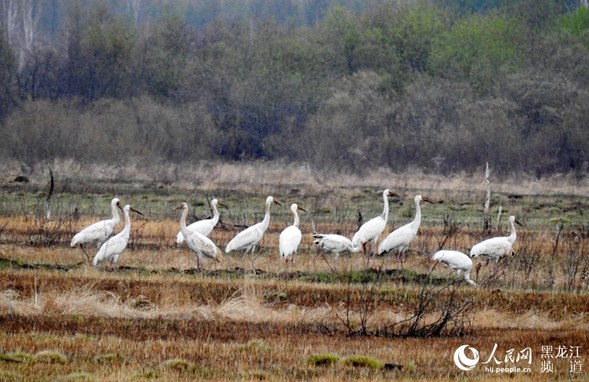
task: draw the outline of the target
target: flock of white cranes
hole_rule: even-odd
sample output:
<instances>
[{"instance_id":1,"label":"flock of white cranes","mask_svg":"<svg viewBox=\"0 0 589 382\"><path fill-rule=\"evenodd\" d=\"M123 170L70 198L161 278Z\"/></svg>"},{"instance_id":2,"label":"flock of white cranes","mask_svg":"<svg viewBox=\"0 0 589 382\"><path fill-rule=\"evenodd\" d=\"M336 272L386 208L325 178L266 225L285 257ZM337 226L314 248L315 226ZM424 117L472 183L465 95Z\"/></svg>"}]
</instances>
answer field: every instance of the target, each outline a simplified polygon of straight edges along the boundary
<instances>
[{"instance_id":1,"label":"flock of white cranes","mask_svg":"<svg viewBox=\"0 0 589 382\"><path fill-rule=\"evenodd\" d=\"M337 234L313 233L315 246L324 251L334 253L336 260L341 252L355 253L363 250L365 254L382 256L391 252L396 253L398 262L402 269L406 250L417 234L421 223L421 202L434 203L421 195L414 196L415 216L411 222L394 230L383 239L374 252L380 236L385 231L389 212L389 197L398 195L385 188L382 194L384 207L382 214L365 222L353 236L351 240L344 236ZM122 208L119 198L113 198L111 202L112 218L95 223L83 229L72 238L70 246L75 247L79 245L90 260L84 245L95 244L98 249L92 262L95 267L102 262L110 261L114 265L128 244L131 228L130 211L143 215L129 204ZM438 251L432 255L432 260L445 264L451 269L463 274L465 281L473 286L477 284L469 277L473 264L471 257L481 257L485 259L499 261L502 257L513 254L513 245L516 239L515 223L520 224L514 216L510 216L511 235L504 237L494 237L478 243L471 248L470 257L463 252L446 249ZM176 244L185 243L197 256L198 269L202 267L203 258L207 258L221 262L222 252L212 240L208 237L219 221L218 205L228 207L221 201L214 198L211 202L213 217L185 225L189 208L187 203L180 204L175 210L182 210L180 218L180 230L176 237ZM262 221L238 233L225 247L225 254L234 251L254 252L257 245L262 239L270 223L270 209L273 204L282 204L269 195L265 202L265 214ZM294 219L293 224L284 229L279 236L279 255L287 262L292 260L302 239L298 210L305 211L303 207L294 203L289 207ZM119 209L123 211L125 226L121 232L111 237L114 230L120 221Z\"/></svg>"}]
</instances>

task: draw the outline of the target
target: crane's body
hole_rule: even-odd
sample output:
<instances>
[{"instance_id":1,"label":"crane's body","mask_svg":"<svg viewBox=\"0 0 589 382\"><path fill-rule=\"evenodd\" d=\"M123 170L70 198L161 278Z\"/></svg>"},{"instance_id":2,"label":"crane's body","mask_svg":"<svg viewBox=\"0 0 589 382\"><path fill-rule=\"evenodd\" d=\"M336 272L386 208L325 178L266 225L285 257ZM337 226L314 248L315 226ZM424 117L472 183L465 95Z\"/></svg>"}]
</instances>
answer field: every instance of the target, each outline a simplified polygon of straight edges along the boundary
<instances>
[{"instance_id":1,"label":"crane's body","mask_svg":"<svg viewBox=\"0 0 589 382\"><path fill-rule=\"evenodd\" d=\"M202 267L202 260L206 257L220 262L222 258L221 251L214 243L211 239L197 231L190 231L186 225L186 220L188 212L188 203L182 203L177 209L182 209L182 212L180 220L180 230L184 237L184 241L189 248L197 255L197 266L200 270Z\"/></svg>"},{"instance_id":2,"label":"crane's body","mask_svg":"<svg viewBox=\"0 0 589 382\"><path fill-rule=\"evenodd\" d=\"M381 215L373 218L363 224L353 236L352 241L353 246L356 247L362 246L365 253L367 252L366 247L366 243L368 243L372 246L375 246L379 237L385 229L388 218L389 210L388 196L398 196L390 191L389 189L385 189L382 194L384 203L383 211Z\"/></svg>"},{"instance_id":3,"label":"crane's body","mask_svg":"<svg viewBox=\"0 0 589 382\"><path fill-rule=\"evenodd\" d=\"M391 232L380 244L378 250L378 255L383 255L392 251L397 251L397 259L401 264L402 267L406 250L417 234L421 223L421 208L420 206L421 202L433 203L429 200L421 195L416 195L414 199L416 213L413 221Z\"/></svg>"},{"instance_id":4,"label":"crane's body","mask_svg":"<svg viewBox=\"0 0 589 382\"><path fill-rule=\"evenodd\" d=\"M126 249L129 240L131 228L130 211L132 211L142 215L142 213L136 210L128 204L123 209L125 221L125 225L122 231L104 242L100 247L93 260L93 265L96 267L99 263L111 260L113 264L117 262L121 253Z\"/></svg>"},{"instance_id":5,"label":"crane's body","mask_svg":"<svg viewBox=\"0 0 589 382\"><path fill-rule=\"evenodd\" d=\"M111 208L112 218L100 221L92 224L86 227L76 234L75 234L70 243L70 247L80 246L89 260L89 257L83 245L90 244L95 244L99 248L112 234L115 227L120 223L120 217L118 210L121 208L119 198L113 198L111 201Z\"/></svg>"},{"instance_id":6,"label":"crane's body","mask_svg":"<svg viewBox=\"0 0 589 382\"><path fill-rule=\"evenodd\" d=\"M281 205L278 201L274 200L272 196L267 196L265 204L265 215L262 221L240 232L226 245L225 252L227 253L234 251L245 250L246 254L249 251L254 252L256 246L261 240L269 225L270 219L270 208L273 203L276 204Z\"/></svg>"},{"instance_id":7,"label":"crane's body","mask_svg":"<svg viewBox=\"0 0 589 382\"><path fill-rule=\"evenodd\" d=\"M478 285L474 281L470 279L470 273L472 269L473 264L471 259L465 254L461 252L453 250L439 250L432 256L432 260L440 262L446 265L450 268L458 272L459 274L462 273L466 282L474 286Z\"/></svg>"},{"instance_id":8,"label":"crane's body","mask_svg":"<svg viewBox=\"0 0 589 382\"><path fill-rule=\"evenodd\" d=\"M517 238L515 226L515 223L522 225L514 216L510 216L509 221L511 228L511 232L509 236L501 237L496 237L485 240L473 246L470 251L470 257L482 257L487 260L492 260L499 261L502 257L513 254L513 245Z\"/></svg>"},{"instance_id":9,"label":"crane's body","mask_svg":"<svg viewBox=\"0 0 589 382\"><path fill-rule=\"evenodd\" d=\"M295 203L293 203L290 208L290 211L294 218L293 225L289 226L282 231L279 236L279 255L287 261L292 258L298 247L300 243L302 238L302 234L299 228L300 221L299 216L297 210L299 209L305 212L304 208L300 207Z\"/></svg>"},{"instance_id":10,"label":"crane's body","mask_svg":"<svg viewBox=\"0 0 589 382\"><path fill-rule=\"evenodd\" d=\"M209 219L205 219L197 221L187 226L187 230L198 232L205 236L209 236L209 235L217 224L220 216L216 205L226 206L222 202L215 198L211 200L211 207L213 211L213 217ZM182 231L178 231L176 238L176 243L179 245L184 242L185 238Z\"/></svg>"},{"instance_id":11,"label":"crane's body","mask_svg":"<svg viewBox=\"0 0 589 382\"><path fill-rule=\"evenodd\" d=\"M314 244L320 249L329 252L334 253L336 260L339 256L341 252L349 252L354 253L358 252L361 248L353 246L352 241L346 237L338 234L314 234Z\"/></svg>"}]
</instances>

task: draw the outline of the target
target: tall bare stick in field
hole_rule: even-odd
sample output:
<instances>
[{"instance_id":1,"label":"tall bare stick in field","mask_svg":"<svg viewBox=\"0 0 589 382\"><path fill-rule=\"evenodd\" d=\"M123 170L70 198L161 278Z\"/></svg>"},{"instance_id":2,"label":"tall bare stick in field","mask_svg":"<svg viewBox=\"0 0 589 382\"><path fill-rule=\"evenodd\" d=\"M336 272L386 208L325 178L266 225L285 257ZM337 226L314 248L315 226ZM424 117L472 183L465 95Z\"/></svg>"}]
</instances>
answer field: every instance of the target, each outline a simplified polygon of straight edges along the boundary
<instances>
[{"instance_id":1,"label":"tall bare stick in field","mask_svg":"<svg viewBox=\"0 0 589 382\"><path fill-rule=\"evenodd\" d=\"M52 170L50 166L48 166L50 178L50 182L49 189L46 199L46 218L49 219L51 218L51 200L54 190L54 178Z\"/></svg>"},{"instance_id":2,"label":"tall bare stick in field","mask_svg":"<svg viewBox=\"0 0 589 382\"><path fill-rule=\"evenodd\" d=\"M489 165L486 161L485 175L486 187L487 185L486 192L486 199L484 204L483 217L483 225L484 231L489 231L490 227L489 208L490 206L491 192L489 176L490 177Z\"/></svg>"}]
</instances>

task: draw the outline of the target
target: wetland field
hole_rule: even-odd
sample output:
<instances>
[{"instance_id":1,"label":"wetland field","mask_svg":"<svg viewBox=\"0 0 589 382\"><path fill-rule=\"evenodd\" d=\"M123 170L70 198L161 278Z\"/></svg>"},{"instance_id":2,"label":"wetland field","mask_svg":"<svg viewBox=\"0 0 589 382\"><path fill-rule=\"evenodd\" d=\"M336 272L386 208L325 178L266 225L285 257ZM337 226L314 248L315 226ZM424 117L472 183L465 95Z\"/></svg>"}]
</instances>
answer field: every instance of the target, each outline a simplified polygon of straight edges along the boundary
<instances>
[{"instance_id":1,"label":"wetland field","mask_svg":"<svg viewBox=\"0 0 589 382\"><path fill-rule=\"evenodd\" d=\"M125 182L110 178L74 176L64 179L57 170L50 199L47 176L31 177L27 183L6 178L0 188L0 381L78 381L309 380L325 381L360 380L587 380L589 372L589 186L564 179L540 182L528 179L491 183L490 230L483 230L484 181L475 177L430 179L425 175L391 177L373 174L370 181L333 178L306 182L304 174L246 167L225 176L227 169L217 168L190 180L125 176ZM353 253L338 257L314 249L312 232L338 233L351 238L359 224L383 212L382 190L386 187L400 195L390 198L390 216L383 236L414 218L413 196L421 193L435 203L422 205L423 219L418 236L411 244L402 270L393 254L382 257ZM189 221L210 216L208 201L219 197L229 208L220 208L220 221L209 237L222 249L235 234L262 219L267 194L283 203L272 207L270 226L255 254L225 253L221 262L205 260L202 269L197 269L195 256L187 247L174 244L181 212L172 210L184 201L190 205ZM86 225L109 216L109 202L115 196L144 213L132 216L131 241L113 268L91 266L81 249L68 246L73 235ZM462 281L461 277L429 257L441 247L466 252L484 238L509 234L508 215L515 215L524 226L518 226L514 254L494 265L476 257L471 277L479 285L474 287ZM286 264L278 254L278 234L293 222L287 207L294 201L306 208L300 215L303 238L292 263Z\"/></svg>"}]
</instances>

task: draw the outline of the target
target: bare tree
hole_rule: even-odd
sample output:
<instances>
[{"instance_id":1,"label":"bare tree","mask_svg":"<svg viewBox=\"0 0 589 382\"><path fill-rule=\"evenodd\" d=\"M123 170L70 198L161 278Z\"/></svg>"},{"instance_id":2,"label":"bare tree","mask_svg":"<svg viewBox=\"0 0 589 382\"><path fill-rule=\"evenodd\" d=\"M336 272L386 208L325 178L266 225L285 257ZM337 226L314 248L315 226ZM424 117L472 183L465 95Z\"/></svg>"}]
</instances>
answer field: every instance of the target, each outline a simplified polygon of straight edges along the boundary
<instances>
[{"instance_id":1,"label":"bare tree","mask_svg":"<svg viewBox=\"0 0 589 382\"><path fill-rule=\"evenodd\" d=\"M5 31L7 39L10 44L14 46L17 36L18 22L17 22L19 10L19 0L1 0L0 5L2 8L2 14L3 24Z\"/></svg>"},{"instance_id":2,"label":"bare tree","mask_svg":"<svg viewBox=\"0 0 589 382\"><path fill-rule=\"evenodd\" d=\"M148 0L126 0L126 4L131 14L135 27L138 27L142 16L143 10L144 7L147 1Z\"/></svg>"},{"instance_id":3,"label":"bare tree","mask_svg":"<svg viewBox=\"0 0 589 382\"><path fill-rule=\"evenodd\" d=\"M8 41L14 50L18 52L18 70L20 71L26 63L26 55L31 53L36 41L38 25L41 15L41 0L1 0L2 16Z\"/></svg>"}]
</instances>

